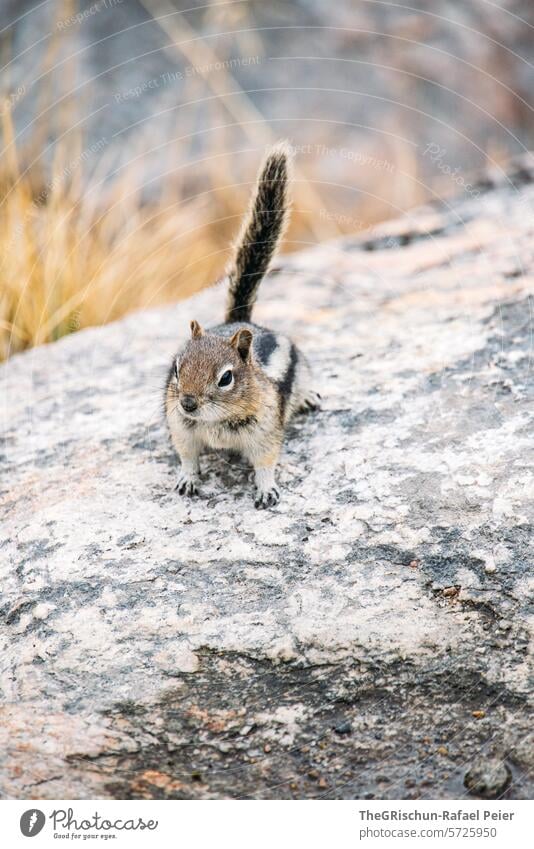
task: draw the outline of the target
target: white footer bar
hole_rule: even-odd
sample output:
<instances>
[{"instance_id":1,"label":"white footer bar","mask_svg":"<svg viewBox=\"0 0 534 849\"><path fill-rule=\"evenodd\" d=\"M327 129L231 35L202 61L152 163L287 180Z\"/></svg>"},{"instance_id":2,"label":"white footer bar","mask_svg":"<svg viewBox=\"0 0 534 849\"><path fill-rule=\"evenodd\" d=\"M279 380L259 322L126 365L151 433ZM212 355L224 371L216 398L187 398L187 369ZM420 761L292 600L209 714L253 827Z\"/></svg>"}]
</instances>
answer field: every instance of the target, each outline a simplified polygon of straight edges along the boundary
<instances>
[{"instance_id":1,"label":"white footer bar","mask_svg":"<svg viewBox=\"0 0 534 849\"><path fill-rule=\"evenodd\" d=\"M443 802L391 801L104 801L25 801L5 800L0 803L1 822L0 845L7 847L30 846L36 849L66 845L128 847L172 847L232 849L282 849L288 848L323 849L328 846L385 849L389 847L486 847L490 849L534 847L534 804L527 801L447 801Z\"/></svg>"}]
</instances>

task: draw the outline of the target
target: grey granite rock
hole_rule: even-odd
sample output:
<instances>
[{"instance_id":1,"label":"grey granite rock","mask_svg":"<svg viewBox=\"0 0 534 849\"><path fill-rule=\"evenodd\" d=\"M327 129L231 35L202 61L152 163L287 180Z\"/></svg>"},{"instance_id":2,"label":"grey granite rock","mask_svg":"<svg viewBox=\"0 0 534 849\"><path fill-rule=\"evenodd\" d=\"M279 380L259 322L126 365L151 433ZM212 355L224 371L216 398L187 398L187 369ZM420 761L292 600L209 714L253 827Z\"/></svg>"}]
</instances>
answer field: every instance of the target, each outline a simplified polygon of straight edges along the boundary
<instances>
[{"instance_id":1,"label":"grey granite rock","mask_svg":"<svg viewBox=\"0 0 534 849\"><path fill-rule=\"evenodd\" d=\"M506 794L521 799L532 793L532 751L528 708L531 691L528 623L532 529L533 171L528 162L477 198L439 210L428 207L363 237L323 245L287 258L263 285L255 319L292 333L313 363L325 409L294 421L278 474L284 495L277 509L257 513L252 504L249 468L216 453L204 457L203 497L185 501L173 491L177 468L161 415L161 392L168 360L193 317L208 325L221 317L224 292L214 288L174 307L134 315L118 323L84 332L15 357L5 365L2 384L0 794L17 798L303 797L450 798L465 795L464 776L482 758L505 762L512 779Z\"/></svg>"}]
</instances>

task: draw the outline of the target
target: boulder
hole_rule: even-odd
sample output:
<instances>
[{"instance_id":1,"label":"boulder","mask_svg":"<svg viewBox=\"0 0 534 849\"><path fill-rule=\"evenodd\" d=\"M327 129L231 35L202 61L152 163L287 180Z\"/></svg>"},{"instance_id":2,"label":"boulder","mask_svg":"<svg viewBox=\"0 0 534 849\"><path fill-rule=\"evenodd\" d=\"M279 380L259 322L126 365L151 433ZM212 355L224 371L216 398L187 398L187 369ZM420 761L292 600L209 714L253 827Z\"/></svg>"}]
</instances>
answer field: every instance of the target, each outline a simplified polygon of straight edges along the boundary
<instances>
[{"instance_id":1,"label":"boulder","mask_svg":"<svg viewBox=\"0 0 534 849\"><path fill-rule=\"evenodd\" d=\"M187 333L190 318L207 325L221 320L225 293L219 285L168 308L138 313L114 324L85 331L14 357L3 366L3 422L1 443L0 794L5 798L461 798L468 769L503 763L502 793L514 799L532 796L532 751L525 743L529 729L529 563L532 559L532 395L534 166L529 158L517 162L500 182L485 181L462 200L423 208L373 231L284 257L263 284L254 320L291 334L310 358L324 403L322 411L293 420L279 467L282 502L267 512L253 509L251 471L241 459L211 452L203 457L203 493L191 501L174 492L178 468L162 415L163 385L170 357Z\"/></svg>"}]
</instances>

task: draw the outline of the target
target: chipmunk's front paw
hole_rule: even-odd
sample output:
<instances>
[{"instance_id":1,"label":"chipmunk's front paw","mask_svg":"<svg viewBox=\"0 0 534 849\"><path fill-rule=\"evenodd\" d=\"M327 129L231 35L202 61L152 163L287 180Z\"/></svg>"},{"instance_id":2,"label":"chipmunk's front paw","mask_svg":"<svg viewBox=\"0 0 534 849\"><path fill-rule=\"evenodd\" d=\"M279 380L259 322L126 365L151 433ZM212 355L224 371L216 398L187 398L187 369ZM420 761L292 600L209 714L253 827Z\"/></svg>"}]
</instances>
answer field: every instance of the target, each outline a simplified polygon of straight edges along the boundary
<instances>
[{"instance_id":1,"label":"chipmunk's front paw","mask_svg":"<svg viewBox=\"0 0 534 849\"><path fill-rule=\"evenodd\" d=\"M264 490L257 490L254 503L256 508L263 509L270 507L274 507L278 503L280 496L278 489L274 486L272 488Z\"/></svg>"},{"instance_id":2,"label":"chipmunk's front paw","mask_svg":"<svg viewBox=\"0 0 534 849\"><path fill-rule=\"evenodd\" d=\"M174 489L181 495L193 496L198 494L199 490L198 483L198 479L182 473Z\"/></svg>"}]
</instances>

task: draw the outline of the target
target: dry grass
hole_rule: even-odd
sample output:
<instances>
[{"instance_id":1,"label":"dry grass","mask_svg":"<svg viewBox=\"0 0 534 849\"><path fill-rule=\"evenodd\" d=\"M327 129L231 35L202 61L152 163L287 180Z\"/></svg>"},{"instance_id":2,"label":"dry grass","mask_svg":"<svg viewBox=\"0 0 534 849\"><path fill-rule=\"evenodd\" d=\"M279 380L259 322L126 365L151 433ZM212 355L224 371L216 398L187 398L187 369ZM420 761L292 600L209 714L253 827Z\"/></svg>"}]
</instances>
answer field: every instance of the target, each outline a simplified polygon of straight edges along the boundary
<instances>
[{"instance_id":1,"label":"dry grass","mask_svg":"<svg viewBox=\"0 0 534 849\"><path fill-rule=\"evenodd\" d=\"M3 112L3 149L9 152L4 158L0 187L0 359L29 347L50 342L79 329L113 321L134 310L178 300L215 281L221 275L229 255L229 249L248 201L250 185L234 174L221 154L209 156L202 164L203 184L193 193L186 177L175 176L155 203L144 202L137 177L128 170L110 185L84 173L84 160L79 143L75 151L60 149L47 183L32 170L21 173L15 148L9 111ZM317 239L317 217L303 204L294 216L290 238L298 243ZM252 156L246 172L249 182L255 178ZM325 222L325 236L331 235L331 222Z\"/></svg>"},{"instance_id":2,"label":"dry grass","mask_svg":"<svg viewBox=\"0 0 534 849\"><path fill-rule=\"evenodd\" d=\"M154 207L142 203L140 193L125 176L109 190L95 183L84 187L83 163L72 173L67 163L77 162L76 156L58 155L49 184L41 184L33 174L20 175L16 158L13 152L4 167L0 222L0 357L4 358L27 347L52 341L79 328L106 323L136 309L184 297L214 278L224 265L227 243L239 205L238 192L213 192L209 217L202 197L169 201L163 199ZM4 119L4 144L12 150L10 119Z\"/></svg>"},{"instance_id":3,"label":"dry grass","mask_svg":"<svg viewBox=\"0 0 534 849\"><path fill-rule=\"evenodd\" d=\"M2 126L0 173L0 360L32 346L47 343L84 327L105 324L135 310L181 299L216 280L224 270L231 244L246 206L260 151L273 140L269 128L260 119L245 92L238 90L238 98L229 98L230 115L250 139L250 158L245 162L218 149L209 150L195 167L185 140L174 152L174 161L180 163L156 200L145 201L140 173L127 166L118 179L105 180L107 150L93 150L87 158L82 139L69 130L75 119L64 110L63 142L56 143L53 167L26 167L26 162L41 162L49 128L36 125L33 150L18 151L8 101L1 106ZM294 191L294 211L287 244L295 247L340 233L338 224L317 214L324 204L320 195L306 180L299 180ZM185 58L200 65L213 57L207 46L194 38ZM57 32L46 57L46 68L53 66L59 47ZM232 75L219 74L217 84L225 90L237 90ZM68 0L56 7L58 16L71 14L76 5Z\"/></svg>"},{"instance_id":4,"label":"dry grass","mask_svg":"<svg viewBox=\"0 0 534 849\"><path fill-rule=\"evenodd\" d=\"M176 160L183 163L169 179L158 199L147 203L138 173L127 167L121 177L110 182L94 174L88 176L80 141L73 147L59 146L48 182L33 169L24 172L20 169L8 110L3 113L3 149L8 151L0 170L0 360L32 346L48 343L84 327L106 324L133 311L179 300L216 281L223 272L248 201L261 151L252 147L246 159L215 150L198 163L191 162L187 149ZM337 204L304 179L294 183L291 224L283 250L295 250L372 223L385 212L370 205L358 208L358 218L327 213ZM99 152L92 151L91 161L99 159Z\"/></svg>"},{"instance_id":5,"label":"dry grass","mask_svg":"<svg viewBox=\"0 0 534 849\"><path fill-rule=\"evenodd\" d=\"M209 42L203 41L182 16L179 25L168 0L142 0L144 6L170 39L170 54L197 67L206 87L215 97L216 124L222 128L212 149L205 150L201 163L191 162L190 140L182 127L172 155L177 168L165 181L158 197L147 202L143 194L142 171L127 165L113 180L108 179L110 149L85 151L82 139L71 131L78 118L69 93L69 80L76 77L74 66L58 76L66 99L61 111L52 116L56 127L33 126L34 150L18 151L8 102L2 106L0 177L0 360L32 346L47 343L84 327L105 324L135 310L178 300L214 282L224 270L233 238L245 210L261 152L277 138L229 71L206 75L202 70L219 60ZM384 216L384 209L358 208L357 216L328 214L330 209L337 209L335 188L330 193L317 173L301 173L299 164L293 189L293 212L285 249L293 249L357 229ZM229 121L229 127L239 127L250 143L247 158L225 150L224 125ZM50 42L44 64L49 72L60 53L62 32L59 28ZM63 138L55 146L53 166L27 167L25 163L43 163L47 137ZM67 18L77 7L73 0L64 0L55 7L57 16ZM130 150L132 163L143 159Z\"/></svg>"},{"instance_id":6,"label":"dry grass","mask_svg":"<svg viewBox=\"0 0 534 849\"><path fill-rule=\"evenodd\" d=\"M41 173L20 163L41 162L49 128L40 126L34 132L34 151L18 151L8 102L2 108L2 157L0 161L0 360L32 346L47 343L85 327L108 323L132 311L184 298L219 278L229 257L229 249L246 206L260 154L275 138L246 94L228 72L205 77L204 83L221 99L221 126L228 120L241 128L251 144L247 159L216 148L205 152L201 163L192 162L186 134L182 132L172 159L179 164L154 201L143 198L142 173L128 165L115 180L104 179L109 150L84 150L82 139L70 130L76 119L64 109L63 141L56 144L53 167L43 166ZM326 187L297 171L291 224L285 249L294 249L356 229L377 219L377 209L358 209L358 217L324 214L336 204L328 202ZM159 21L187 61L202 69L218 58L182 19L180 30L171 16L163 16ZM170 9L165 1L142 0L149 12ZM52 67L59 45L52 40L45 66ZM73 11L74 5L68 0L56 7L64 16Z\"/></svg>"}]
</instances>

